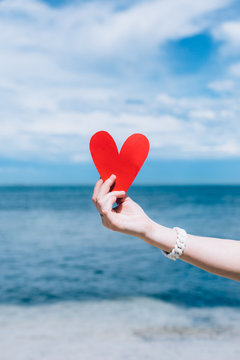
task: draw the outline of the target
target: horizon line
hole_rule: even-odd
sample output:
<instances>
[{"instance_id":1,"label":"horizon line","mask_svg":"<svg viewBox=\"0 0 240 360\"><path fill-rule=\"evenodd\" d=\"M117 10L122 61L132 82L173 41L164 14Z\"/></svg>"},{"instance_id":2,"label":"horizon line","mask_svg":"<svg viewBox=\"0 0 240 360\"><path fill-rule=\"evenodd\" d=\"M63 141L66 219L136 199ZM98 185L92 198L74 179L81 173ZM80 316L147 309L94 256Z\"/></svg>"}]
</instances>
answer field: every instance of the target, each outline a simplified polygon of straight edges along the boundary
<instances>
[{"instance_id":1,"label":"horizon line","mask_svg":"<svg viewBox=\"0 0 240 360\"><path fill-rule=\"evenodd\" d=\"M183 183L184 182L172 183L167 183L163 182L165 183L143 183L135 184L130 186L131 188L138 187L148 187L169 186L240 186L240 182L224 182L226 183L218 182L211 182L205 183L189 182ZM0 188L9 187L92 187L96 184L94 183L7 183L3 184L0 184Z\"/></svg>"}]
</instances>

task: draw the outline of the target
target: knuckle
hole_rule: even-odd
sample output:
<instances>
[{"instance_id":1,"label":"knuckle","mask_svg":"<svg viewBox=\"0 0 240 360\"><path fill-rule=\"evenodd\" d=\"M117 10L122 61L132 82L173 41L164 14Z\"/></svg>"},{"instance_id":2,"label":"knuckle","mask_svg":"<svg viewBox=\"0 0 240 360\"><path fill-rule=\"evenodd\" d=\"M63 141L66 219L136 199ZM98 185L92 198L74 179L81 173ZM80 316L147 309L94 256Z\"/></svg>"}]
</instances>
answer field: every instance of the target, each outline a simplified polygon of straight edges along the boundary
<instances>
[{"instance_id":1,"label":"knuckle","mask_svg":"<svg viewBox=\"0 0 240 360\"><path fill-rule=\"evenodd\" d=\"M92 200L95 204L96 200L96 197L94 196L92 196Z\"/></svg>"}]
</instances>

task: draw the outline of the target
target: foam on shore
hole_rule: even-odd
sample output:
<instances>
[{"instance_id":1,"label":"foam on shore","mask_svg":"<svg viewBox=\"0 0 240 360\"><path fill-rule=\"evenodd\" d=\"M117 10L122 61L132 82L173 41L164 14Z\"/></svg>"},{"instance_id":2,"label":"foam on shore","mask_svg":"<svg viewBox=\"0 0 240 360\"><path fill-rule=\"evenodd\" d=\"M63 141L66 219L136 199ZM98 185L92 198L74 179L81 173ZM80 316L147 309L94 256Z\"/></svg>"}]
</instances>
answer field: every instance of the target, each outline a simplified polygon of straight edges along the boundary
<instances>
[{"instance_id":1,"label":"foam on shore","mask_svg":"<svg viewBox=\"0 0 240 360\"><path fill-rule=\"evenodd\" d=\"M147 298L133 298L113 301L65 302L54 304L28 307L20 306L0 306L0 356L2 360L27 360L71 360L75 359L94 360L118 360L123 359L136 360L183 359L206 360L216 358L220 360L224 360L229 357L233 360L240 358L240 315L237 309L224 307L206 308L182 308L159 301Z\"/></svg>"}]
</instances>

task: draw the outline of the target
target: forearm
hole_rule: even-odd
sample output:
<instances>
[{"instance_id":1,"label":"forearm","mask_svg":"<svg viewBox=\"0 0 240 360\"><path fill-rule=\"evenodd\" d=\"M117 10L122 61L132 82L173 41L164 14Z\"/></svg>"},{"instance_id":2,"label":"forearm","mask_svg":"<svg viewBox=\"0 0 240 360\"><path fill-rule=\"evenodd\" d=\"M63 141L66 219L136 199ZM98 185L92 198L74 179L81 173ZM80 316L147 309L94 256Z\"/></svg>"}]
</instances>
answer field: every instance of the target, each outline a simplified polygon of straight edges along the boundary
<instances>
[{"instance_id":1,"label":"forearm","mask_svg":"<svg viewBox=\"0 0 240 360\"><path fill-rule=\"evenodd\" d=\"M160 225L151 220L144 212L140 206L132 200L122 191L117 191L109 192L116 178L114 174L111 177L104 182L100 178L95 186L92 199L101 216L103 225L112 230L136 236L141 238L150 244L168 252L172 250L175 245L177 236L175 230ZM185 261L214 274L240 281L240 241L195 236L188 234L185 248L183 253L180 258ZM118 200L118 207L113 209L113 204Z\"/></svg>"},{"instance_id":2,"label":"forearm","mask_svg":"<svg viewBox=\"0 0 240 360\"><path fill-rule=\"evenodd\" d=\"M240 281L240 241L231 240L196 236L188 234L187 236L187 240L185 249L181 259L198 267L214 274ZM176 242L176 233L174 229L168 228L151 221L146 233L142 238L151 245L161 248L163 250L170 252L173 248Z\"/></svg>"}]
</instances>

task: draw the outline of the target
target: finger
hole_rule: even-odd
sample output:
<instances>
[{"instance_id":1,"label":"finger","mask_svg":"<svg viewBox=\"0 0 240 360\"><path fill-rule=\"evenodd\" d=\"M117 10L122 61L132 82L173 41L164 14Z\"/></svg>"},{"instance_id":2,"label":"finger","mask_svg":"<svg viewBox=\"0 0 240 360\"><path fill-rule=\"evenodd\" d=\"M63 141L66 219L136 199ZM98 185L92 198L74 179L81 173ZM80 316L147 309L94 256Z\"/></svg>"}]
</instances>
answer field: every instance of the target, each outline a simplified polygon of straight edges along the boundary
<instances>
[{"instance_id":1,"label":"finger","mask_svg":"<svg viewBox=\"0 0 240 360\"><path fill-rule=\"evenodd\" d=\"M108 193L109 193L111 187L114 183L116 179L116 176L115 175L111 175L102 185L99 191L97 198L100 199L100 198Z\"/></svg>"},{"instance_id":2,"label":"finger","mask_svg":"<svg viewBox=\"0 0 240 360\"><path fill-rule=\"evenodd\" d=\"M109 206L108 200L111 199L112 204L117 200L115 199L120 198L124 196L125 196L125 191L114 191L107 194L101 198L99 199L98 197L96 204L96 206L101 215L103 212L107 212L107 211L111 210L111 206Z\"/></svg>"},{"instance_id":3,"label":"finger","mask_svg":"<svg viewBox=\"0 0 240 360\"><path fill-rule=\"evenodd\" d=\"M125 191L111 191L113 192L109 192L106 196L112 197L110 196L116 196L116 198L122 198L122 196L126 194Z\"/></svg>"},{"instance_id":4,"label":"finger","mask_svg":"<svg viewBox=\"0 0 240 360\"><path fill-rule=\"evenodd\" d=\"M105 214L109 211L111 210L111 203L113 204L116 200L118 198L125 196L125 192L123 191L115 191L107 194L100 199L97 200L96 205L97 208L100 214ZM109 204L109 199L111 199L111 201Z\"/></svg>"},{"instance_id":5,"label":"finger","mask_svg":"<svg viewBox=\"0 0 240 360\"><path fill-rule=\"evenodd\" d=\"M115 191L110 193L105 196L105 200L101 208L101 213L105 216L110 218L111 216L112 208L114 203L118 198L122 198L125 196L125 192L123 191Z\"/></svg>"},{"instance_id":6,"label":"finger","mask_svg":"<svg viewBox=\"0 0 240 360\"><path fill-rule=\"evenodd\" d=\"M103 213L104 214L100 213L103 226L104 226L110 229L114 230L114 225L116 221L116 213L112 207L113 207L114 202L118 201L116 200L122 198L126 195L125 191L113 191L115 192L111 192L106 195L105 196L105 202L101 210Z\"/></svg>"},{"instance_id":7,"label":"finger","mask_svg":"<svg viewBox=\"0 0 240 360\"><path fill-rule=\"evenodd\" d=\"M94 203L96 202L99 191L103 183L103 180L100 178L95 185L92 197L92 199Z\"/></svg>"}]
</instances>

